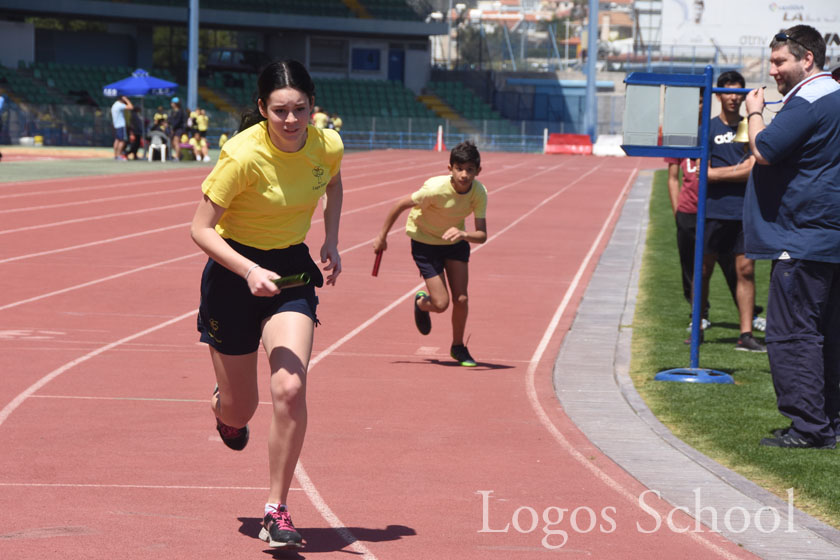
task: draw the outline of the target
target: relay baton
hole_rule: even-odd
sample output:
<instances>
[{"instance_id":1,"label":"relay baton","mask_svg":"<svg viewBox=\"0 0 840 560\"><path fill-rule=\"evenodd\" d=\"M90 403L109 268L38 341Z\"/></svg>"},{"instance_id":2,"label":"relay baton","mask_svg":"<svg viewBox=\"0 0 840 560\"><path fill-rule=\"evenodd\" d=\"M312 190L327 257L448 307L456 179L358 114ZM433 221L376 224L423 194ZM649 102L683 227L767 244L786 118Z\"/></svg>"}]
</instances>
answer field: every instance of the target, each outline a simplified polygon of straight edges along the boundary
<instances>
[{"instance_id":1,"label":"relay baton","mask_svg":"<svg viewBox=\"0 0 840 560\"><path fill-rule=\"evenodd\" d=\"M375 260L372 271L372 276L378 276L378 273L382 257L383 252L380 248L380 250L376 251L376 255Z\"/></svg>"},{"instance_id":2,"label":"relay baton","mask_svg":"<svg viewBox=\"0 0 840 560\"><path fill-rule=\"evenodd\" d=\"M285 276L272 280L277 287L281 289L293 288L303 286L309 284L311 280L310 275L306 272L298 274Z\"/></svg>"}]
</instances>

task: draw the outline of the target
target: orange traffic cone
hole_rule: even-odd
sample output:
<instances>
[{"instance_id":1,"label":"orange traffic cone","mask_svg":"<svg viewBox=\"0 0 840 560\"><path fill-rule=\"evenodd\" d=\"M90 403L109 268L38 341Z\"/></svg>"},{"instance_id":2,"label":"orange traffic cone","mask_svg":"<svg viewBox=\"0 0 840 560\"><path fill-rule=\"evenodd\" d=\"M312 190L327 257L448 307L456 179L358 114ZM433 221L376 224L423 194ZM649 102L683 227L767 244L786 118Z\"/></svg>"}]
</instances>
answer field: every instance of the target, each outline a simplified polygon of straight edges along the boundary
<instances>
[{"instance_id":1,"label":"orange traffic cone","mask_svg":"<svg viewBox=\"0 0 840 560\"><path fill-rule=\"evenodd\" d=\"M435 150L439 152L446 150L443 137L443 129L442 125L439 125L438 129L436 145L435 146Z\"/></svg>"}]
</instances>

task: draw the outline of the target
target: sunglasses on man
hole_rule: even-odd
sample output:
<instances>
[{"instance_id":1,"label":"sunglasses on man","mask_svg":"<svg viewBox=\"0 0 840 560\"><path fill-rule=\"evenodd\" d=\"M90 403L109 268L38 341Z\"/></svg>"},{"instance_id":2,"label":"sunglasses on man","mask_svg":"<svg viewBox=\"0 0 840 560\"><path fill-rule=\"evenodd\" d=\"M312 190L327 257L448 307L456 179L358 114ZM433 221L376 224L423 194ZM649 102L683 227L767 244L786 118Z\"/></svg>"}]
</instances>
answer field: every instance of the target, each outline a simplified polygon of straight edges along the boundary
<instances>
[{"instance_id":1,"label":"sunglasses on man","mask_svg":"<svg viewBox=\"0 0 840 560\"><path fill-rule=\"evenodd\" d=\"M775 41L782 42L791 41L801 46L808 51L812 50L806 46L802 43L785 32L778 32L774 37Z\"/></svg>"}]
</instances>

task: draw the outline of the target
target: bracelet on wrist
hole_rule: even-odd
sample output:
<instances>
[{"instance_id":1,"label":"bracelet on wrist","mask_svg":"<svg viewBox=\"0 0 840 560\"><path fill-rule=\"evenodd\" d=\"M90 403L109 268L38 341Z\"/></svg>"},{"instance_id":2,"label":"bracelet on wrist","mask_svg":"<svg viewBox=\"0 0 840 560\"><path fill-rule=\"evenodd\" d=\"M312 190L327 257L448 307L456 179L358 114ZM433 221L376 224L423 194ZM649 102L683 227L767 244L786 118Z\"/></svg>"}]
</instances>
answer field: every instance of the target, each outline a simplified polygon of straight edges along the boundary
<instances>
[{"instance_id":1,"label":"bracelet on wrist","mask_svg":"<svg viewBox=\"0 0 840 560\"><path fill-rule=\"evenodd\" d=\"M245 278L246 282L251 272L255 269L260 267L260 265L256 264L254 264L249 268L244 276L244 280Z\"/></svg>"},{"instance_id":2,"label":"bracelet on wrist","mask_svg":"<svg viewBox=\"0 0 840 560\"><path fill-rule=\"evenodd\" d=\"M763 116L763 113L759 111L756 111L748 113L747 118L748 119L755 115Z\"/></svg>"}]
</instances>

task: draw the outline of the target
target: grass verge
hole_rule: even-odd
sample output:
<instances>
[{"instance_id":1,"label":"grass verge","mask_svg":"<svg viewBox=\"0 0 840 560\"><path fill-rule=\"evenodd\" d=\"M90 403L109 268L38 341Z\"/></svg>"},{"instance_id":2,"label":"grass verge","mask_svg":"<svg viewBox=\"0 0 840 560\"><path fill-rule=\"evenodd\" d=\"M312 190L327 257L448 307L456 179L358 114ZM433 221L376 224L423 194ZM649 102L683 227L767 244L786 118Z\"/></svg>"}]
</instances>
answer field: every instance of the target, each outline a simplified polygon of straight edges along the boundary
<instances>
[{"instance_id":1,"label":"grass verge","mask_svg":"<svg viewBox=\"0 0 840 560\"><path fill-rule=\"evenodd\" d=\"M679 261L676 246L676 231L667 192L666 172L658 171L654 175L649 224L633 327L631 375L636 388L654 414L678 437L696 449L786 500L788 487L794 490L794 506L840 529L840 488L835 479L840 460L837 450L794 450L762 447L757 443L774 429L788 426L789 420L778 413L766 354L734 351L739 329L737 312L720 270L714 272L710 289L710 328L705 331L705 343L700 346L700 367L727 372L735 378L735 385L702 384L653 381L658 371L690 365L690 346L685 344L691 308L682 296ZM757 303L766 307L770 266L768 261L758 261L756 265Z\"/></svg>"}]
</instances>

